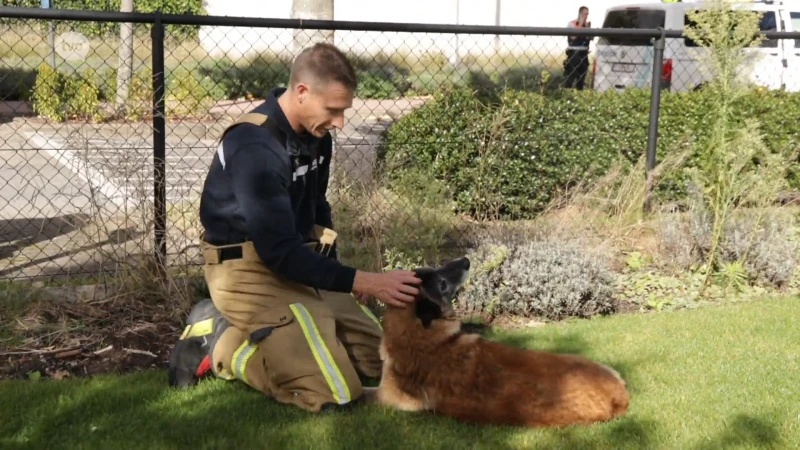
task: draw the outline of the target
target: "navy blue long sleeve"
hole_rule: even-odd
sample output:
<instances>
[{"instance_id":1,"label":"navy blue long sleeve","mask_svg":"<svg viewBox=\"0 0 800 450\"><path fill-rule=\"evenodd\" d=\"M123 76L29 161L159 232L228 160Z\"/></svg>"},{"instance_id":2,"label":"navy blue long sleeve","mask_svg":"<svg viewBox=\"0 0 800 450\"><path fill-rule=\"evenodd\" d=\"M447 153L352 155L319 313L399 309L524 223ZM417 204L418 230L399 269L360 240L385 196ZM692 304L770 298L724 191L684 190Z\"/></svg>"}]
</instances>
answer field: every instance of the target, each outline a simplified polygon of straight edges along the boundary
<instances>
[{"instance_id":1,"label":"navy blue long sleeve","mask_svg":"<svg viewBox=\"0 0 800 450\"><path fill-rule=\"evenodd\" d=\"M292 135L288 143L281 142L281 137L267 127L244 123L233 128L226 135L211 165L201 198L200 217L208 242L217 245L236 243L249 239L267 268L287 279L315 288L338 292L351 292L356 269L340 264L336 259L318 253L305 245L315 223L332 228L330 206L325 198L331 155L331 139L329 135L321 139ZM291 131L277 106L276 98L272 97L256 110L274 117L283 132Z\"/></svg>"},{"instance_id":2,"label":"navy blue long sleeve","mask_svg":"<svg viewBox=\"0 0 800 450\"><path fill-rule=\"evenodd\" d=\"M355 269L344 266L332 259L318 253L303 245L305 239L296 232L296 226L288 189L290 181L285 175L285 166L279 167L277 158L270 158L270 151L265 144L251 144L237 150L229 164L231 183L249 234L260 257L268 268L289 279L316 288L341 292L351 292Z\"/></svg>"}]
</instances>

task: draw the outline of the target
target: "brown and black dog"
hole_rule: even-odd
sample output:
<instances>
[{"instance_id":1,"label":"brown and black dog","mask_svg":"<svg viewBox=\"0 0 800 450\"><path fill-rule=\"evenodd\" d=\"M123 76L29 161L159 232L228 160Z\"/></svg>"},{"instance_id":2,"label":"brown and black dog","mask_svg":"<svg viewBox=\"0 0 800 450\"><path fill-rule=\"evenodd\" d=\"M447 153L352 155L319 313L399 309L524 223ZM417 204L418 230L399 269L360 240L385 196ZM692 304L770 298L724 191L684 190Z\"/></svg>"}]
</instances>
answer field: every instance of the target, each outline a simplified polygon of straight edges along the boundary
<instances>
[{"instance_id":1,"label":"brown and black dog","mask_svg":"<svg viewBox=\"0 0 800 450\"><path fill-rule=\"evenodd\" d=\"M384 334L380 349L383 362L383 373L380 385L367 391L368 400L400 410L411 411L428 411L472 423L527 426L560 426L607 421L626 412L630 398L625 383L616 371L581 356L520 349L485 339L478 334L465 332L452 307L452 298L469 273L470 261L461 257L437 268L421 268L414 271L422 281L420 293L414 303L404 308L388 307L383 316Z\"/></svg>"}]
</instances>

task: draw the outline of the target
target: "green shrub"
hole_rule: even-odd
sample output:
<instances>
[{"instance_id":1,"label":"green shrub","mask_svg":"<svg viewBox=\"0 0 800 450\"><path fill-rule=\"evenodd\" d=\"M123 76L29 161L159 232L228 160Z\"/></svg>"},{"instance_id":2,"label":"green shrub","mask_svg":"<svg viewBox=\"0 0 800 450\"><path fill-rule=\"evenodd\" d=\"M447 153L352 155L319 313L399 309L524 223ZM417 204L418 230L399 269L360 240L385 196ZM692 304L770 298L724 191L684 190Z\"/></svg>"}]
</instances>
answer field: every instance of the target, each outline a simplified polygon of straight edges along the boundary
<instances>
[{"instance_id":1,"label":"green shrub","mask_svg":"<svg viewBox=\"0 0 800 450\"><path fill-rule=\"evenodd\" d=\"M37 72L31 68L25 67L0 67L0 101L25 101L29 100L32 92L32 87L36 84Z\"/></svg>"},{"instance_id":2,"label":"green shrub","mask_svg":"<svg viewBox=\"0 0 800 450\"><path fill-rule=\"evenodd\" d=\"M42 62L38 68L33 91L31 96L33 109L36 114L54 120L59 121L63 119L61 94L63 89L64 79L63 75L48 64Z\"/></svg>"},{"instance_id":3,"label":"green shrub","mask_svg":"<svg viewBox=\"0 0 800 450\"><path fill-rule=\"evenodd\" d=\"M214 98L215 93L212 86L205 85L196 72L190 71L184 68L179 68L170 73L167 80L167 105L166 112L168 116L186 116L198 118L204 117L207 114L217 98ZM203 77L204 81L208 77Z\"/></svg>"},{"instance_id":4,"label":"green shrub","mask_svg":"<svg viewBox=\"0 0 800 450\"><path fill-rule=\"evenodd\" d=\"M410 73L406 78L409 85L409 89L406 93L407 96L423 96L432 95L442 89L448 89L463 83L463 76L457 71L446 66L445 68L419 71Z\"/></svg>"},{"instance_id":5,"label":"green shrub","mask_svg":"<svg viewBox=\"0 0 800 450\"><path fill-rule=\"evenodd\" d=\"M410 171L390 189L377 180L367 183L349 179L342 187L334 187L329 194L335 227L341 237L337 242L340 258L365 268L365 257L381 263L376 268L396 262L392 255L402 254L421 264L438 263L442 256L442 250L449 241L461 236L459 218L453 214L454 206L447 186L436 182L423 183L422 179L428 179L424 171Z\"/></svg>"},{"instance_id":6,"label":"green shrub","mask_svg":"<svg viewBox=\"0 0 800 450\"><path fill-rule=\"evenodd\" d=\"M544 95L533 92L506 90L500 93L495 103L478 98L468 89L454 88L440 91L426 104L398 120L387 132L380 153L390 179L397 177L410 168L430 166L437 178L452 187L460 210L481 217L495 215L506 218L532 218L548 205L558 191L582 180L591 180L604 173L619 157L633 164L645 153L649 107L649 90L629 90L622 93L568 90ZM800 106L800 94L775 91L753 91L734 103L733 118L742 127L746 118L757 115L764 127L764 141L770 151L789 154L800 145L800 123L789 118ZM657 154L663 159L665 152L699 147L709 137L706 119L710 113L709 92L662 93ZM688 177L679 171L666 175L656 186L657 200L680 200L686 193ZM697 154L687 159L689 167L697 164ZM793 177L797 167L787 169L787 177Z\"/></svg>"},{"instance_id":7,"label":"green shrub","mask_svg":"<svg viewBox=\"0 0 800 450\"><path fill-rule=\"evenodd\" d=\"M729 218L724 225L720 241L719 265L727 271L739 264L744 275L750 284L784 288L789 284L798 266L800 245L797 240L798 229L795 218L790 214L782 214L779 209L771 212L740 210ZM706 255L711 249L713 225L713 218L709 212L702 209L690 211L685 217L668 218L661 226L661 244L665 254L678 271L683 271L706 264Z\"/></svg>"},{"instance_id":8,"label":"green shrub","mask_svg":"<svg viewBox=\"0 0 800 450\"><path fill-rule=\"evenodd\" d=\"M203 5L204 0L135 0L134 5L134 12L150 13L157 11L167 14L205 15L206 11ZM77 31L89 37L97 37L102 38L110 35L118 36L120 24L112 22L66 21L56 21L58 34L65 31ZM56 0L57 9L89 10L96 11L120 11L121 0ZM176 24L169 24L165 26L166 36L181 41L196 38L200 26ZM0 0L0 6L9 6L35 8L40 8L41 4L40 0ZM30 24L34 23L44 27L48 26L45 21L38 21L7 19L3 19L0 23L8 25L16 25L21 23ZM149 24L134 24L134 29L139 33L149 31Z\"/></svg>"},{"instance_id":9,"label":"green shrub","mask_svg":"<svg viewBox=\"0 0 800 450\"><path fill-rule=\"evenodd\" d=\"M371 71L362 70L357 72L358 86L356 95L360 98L372 98L376 99L395 98L402 96L408 89L408 83L401 77L397 77L398 79L387 73L379 70Z\"/></svg>"},{"instance_id":10,"label":"green shrub","mask_svg":"<svg viewBox=\"0 0 800 450\"><path fill-rule=\"evenodd\" d=\"M86 72L72 75L65 78L63 87L62 96L64 103L65 119L91 120L97 121L102 119L102 114L100 110L99 90L92 78L91 70Z\"/></svg>"},{"instance_id":11,"label":"green shrub","mask_svg":"<svg viewBox=\"0 0 800 450\"><path fill-rule=\"evenodd\" d=\"M466 315L483 314L491 317L507 314L526 317L543 317L553 321L569 317L586 317L614 312L614 300L615 278L599 259L583 251L578 244L555 241L532 241L510 244L498 239L489 238L483 241L476 249L469 253L473 268L463 290L457 298L457 310Z\"/></svg>"},{"instance_id":12,"label":"green shrub","mask_svg":"<svg viewBox=\"0 0 800 450\"><path fill-rule=\"evenodd\" d=\"M251 98L265 98L272 88L288 84L291 63L272 55L259 55L240 59L235 63L226 58L209 63L203 63L198 68L199 74L204 78L208 78L208 84L216 86L225 94L220 95L228 99Z\"/></svg>"},{"instance_id":13,"label":"green shrub","mask_svg":"<svg viewBox=\"0 0 800 450\"><path fill-rule=\"evenodd\" d=\"M93 78L93 73L90 69L82 73L65 74L58 72L46 63L41 63L38 69L36 82L32 95L34 111L41 116L56 121L74 119L99 121L102 117L100 109L100 92Z\"/></svg>"},{"instance_id":14,"label":"green shrub","mask_svg":"<svg viewBox=\"0 0 800 450\"><path fill-rule=\"evenodd\" d=\"M117 75L115 68L105 67L99 70L88 68L80 73L68 71L56 73L47 63L42 63L37 70L37 76L32 93L34 111L38 114L56 121L91 118L98 121L102 118L99 112L100 102L106 102L112 105L116 104ZM168 116L185 116L199 118L206 116L214 102L224 96L223 89L207 76L184 68L178 68L166 73L166 112ZM128 95L125 106L125 117L130 120L140 120L151 116L153 102L152 71L148 66L142 66L133 72L128 88Z\"/></svg>"},{"instance_id":15,"label":"green shrub","mask_svg":"<svg viewBox=\"0 0 800 450\"><path fill-rule=\"evenodd\" d=\"M152 113L153 94L152 83L152 70L148 67L144 67L139 70L135 71L131 80L128 92L128 98L125 105L126 109L126 115L129 120L140 120L147 117L151 117Z\"/></svg>"}]
</instances>

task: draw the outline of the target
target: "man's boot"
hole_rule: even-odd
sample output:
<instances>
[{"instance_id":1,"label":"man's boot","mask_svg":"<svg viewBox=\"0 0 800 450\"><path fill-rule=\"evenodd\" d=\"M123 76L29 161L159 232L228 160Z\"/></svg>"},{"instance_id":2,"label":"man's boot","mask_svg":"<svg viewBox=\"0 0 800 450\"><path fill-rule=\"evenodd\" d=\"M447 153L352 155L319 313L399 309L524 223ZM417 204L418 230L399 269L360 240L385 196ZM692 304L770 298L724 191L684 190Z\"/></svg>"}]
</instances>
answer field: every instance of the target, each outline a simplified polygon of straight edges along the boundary
<instances>
[{"instance_id":1,"label":"man's boot","mask_svg":"<svg viewBox=\"0 0 800 450\"><path fill-rule=\"evenodd\" d=\"M170 357L168 368L168 382L171 387L186 387L196 384L200 378L212 373L210 355L218 339L230 324L216 308L210 299L204 299L195 305L190 312L185 330L174 347Z\"/></svg>"}]
</instances>

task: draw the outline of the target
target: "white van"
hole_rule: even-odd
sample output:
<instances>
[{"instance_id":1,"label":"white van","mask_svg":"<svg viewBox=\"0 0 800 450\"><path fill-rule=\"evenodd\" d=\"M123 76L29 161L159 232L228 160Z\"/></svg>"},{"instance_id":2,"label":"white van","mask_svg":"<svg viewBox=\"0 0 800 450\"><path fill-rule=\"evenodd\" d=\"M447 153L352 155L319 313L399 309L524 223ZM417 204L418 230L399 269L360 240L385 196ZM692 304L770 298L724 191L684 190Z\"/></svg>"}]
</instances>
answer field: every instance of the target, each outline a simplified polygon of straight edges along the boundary
<instances>
[{"instance_id":1,"label":"white van","mask_svg":"<svg viewBox=\"0 0 800 450\"><path fill-rule=\"evenodd\" d=\"M654 39L634 37L598 37L596 47L596 56L593 65L593 89L598 91L621 90L632 87L649 87L652 79L653 43ZM764 39L759 48L745 50L759 57L750 67L749 79L757 85L770 89L784 89L788 91L800 91L800 40L786 40ZM686 12L704 7L704 1L693 2L643 3L615 6L607 10L602 28L619 28L683 30L689 20ZM691 90L701 86L710 76L701 66L703 60L699 58L697 45L688 38L666 38L661 83L663 89L675 92ZM800 2L757 0L737 2L733 7L762 12L761 31L800 31Z\"/></svg>"}]
</instances>

